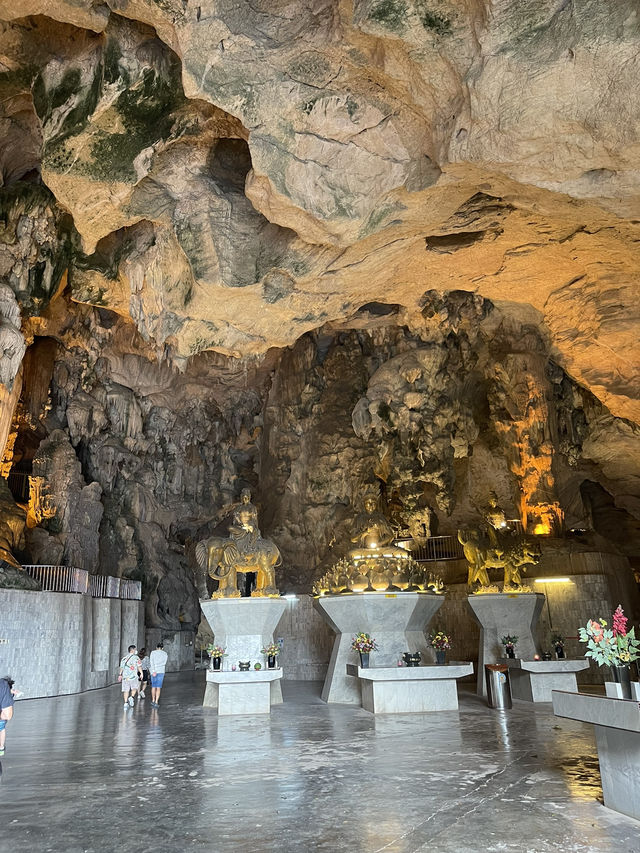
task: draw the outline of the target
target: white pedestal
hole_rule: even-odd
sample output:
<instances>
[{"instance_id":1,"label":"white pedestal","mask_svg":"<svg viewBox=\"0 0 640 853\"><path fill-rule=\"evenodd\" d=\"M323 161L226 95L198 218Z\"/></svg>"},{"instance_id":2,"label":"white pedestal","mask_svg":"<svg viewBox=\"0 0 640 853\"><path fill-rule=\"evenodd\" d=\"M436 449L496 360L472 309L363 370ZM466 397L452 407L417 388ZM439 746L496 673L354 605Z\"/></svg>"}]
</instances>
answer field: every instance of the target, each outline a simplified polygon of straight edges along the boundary
<instances>
[{"instance_id":1,"label":"white pedestal","mask_svg":"<svg viewBox=\"0 0 640 853\"><path fill-rule=\"evenodd\" d=\"M225 671L207 671L206 677L207 683L204 705L213 708L217 708L219 715L264 714L269 714L271 709L271 689L282 677L282 669L241 672Z\"/></svg>"},{"instance_id":2,"label":"white pedestal","mask_svg":"<svg viewBox=\"0 0 640 853\"><path fill-rule=\"evenodd\" d=\"M501 637L509 634L518 636L517 652L522 659L532 659L537 652L534 634L545 599L542 593L494 593L488 594L468 595L468 601L475 620L481 627L477 679L477 695L486 696L486 687L484 665L503 661L504 647L500 642Z\"/></svg>"},{"instance_id":3,"label":"white pedestal","mask_svg":"<svg viewBox=\"0 0 640 853\"><path fill-rule=\"evenodd\" d=\"M585 694L553 691L553 710L556 715L594 724L604 799L606 806L640 821L640 709L636 701L623 700Z\"/></svg>"},{"instance_id":4,"label":"white pedestal","mask_svg":"<svg viewBox=\"0 0 640 853\"><path fill-rule=\"evenodd\" d=\"M230 669L231 665L243 661L250 661L252 666L259 661L263 668L260 672L265 673L267 662L265 656L259 650L274 641L274 632L287 606L286 600L279 598L248 598L200 600L201 608L214 635L216 644L226 647L227 655L223 660L223 673ZM270 682L271 704L282 703L282 691L279 676ZM207 688L203 704L216 708L209 678L207 676ZM241 675L232 672L228 675ZM251 673L241 673L246 676Z\"/></svg>"},{"instance_id":5,"label":"white pedestal","mask_svg":"<svg viewBox=\"0 0 640 853\"><path fill-rule=\"evenodd\" d=\"M352 638L359 632L368 632L377 642L380 651L371 652L371 662L376 666L396 666L404 651L420 651L423 657L432 654L426 643L425 632L431 620L443 602L445 596L428 593L410 593L406 592L390 593L379 592L348 595L323 596L314 600L314 605L337 634L335 640L322 694L324 701L332 703L361 704L360 684L358 679L346 673L346 663L357 663L358 653L351 649Z\"/></svg>"},{"instance_id":6,"label":"white pedestal","mask_svg":"<svg viewBox=\"0 0 640 853\"><path fill-rule=\"evenodd\" d=\"M347 664L346 669L349 676L360 678L361 684L362 707L373 713L402 713L458 710L458 699L456 679L473 673L473 664L469 662L457 662L447 665L432 665L416 667L383 667L363 668L355 664Z\"/></svg>"},{"instance_id":7,"label":"white pedestal","mask_svg":"<svg viewBox=\"0 0 640 853\"><path fill-rule=\"evenodd\" d=\"M577 692L576 672L588 669L590 663L586 660L570 660L534 661L504 658L501 662L506 663L510 672L510 683L512 698L532 702L552 702L552 690Z\"/></svg>"},{"instance_id":8,"label":"white pedestal","mask_svg":"<svg viewBox=\"0 0 640 853\"><path fill-rule=\"evenodd\" d=\"M604 682L606 697L613 698L623 699L621 684L614 682ZM640 683L636 681L631 681L631 699L640 703Z\"/></svg>"}]
</instances>

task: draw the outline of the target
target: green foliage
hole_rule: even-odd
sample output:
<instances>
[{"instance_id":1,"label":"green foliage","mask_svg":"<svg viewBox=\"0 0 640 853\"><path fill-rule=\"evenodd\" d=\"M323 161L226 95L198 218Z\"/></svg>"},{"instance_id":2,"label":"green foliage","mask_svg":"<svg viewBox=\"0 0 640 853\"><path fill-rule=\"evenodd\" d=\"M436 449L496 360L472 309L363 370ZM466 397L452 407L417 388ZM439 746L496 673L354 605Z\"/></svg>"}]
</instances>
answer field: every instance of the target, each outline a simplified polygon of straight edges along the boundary
<instances>
[{"instance_id":1,"label":"green foliage","mask_svg":"<svg viewBox=\"0 0 640 853\"><path fill-rule=\"evenodd\" d=\"M518 636L512 635L506 635L501 638L501 643L506 646L515 646L519 640Z\"/></svg>"},{"instance_id":2,"label":"green foliage","mask_svg":"<svg viewBox=\"0 0 640 853\"><path fill-rule=\"evenodd\" d=\"M634 628L624 634L615 634L613 630L608 628L604 619L598 621L590 620L587 624L586 628L582 627L579 630L580 641L587 644L587 650L584 655L593 659L600 665L626 665L640 658L640 641L636 639Z\"/></svg>"}]
</instances>

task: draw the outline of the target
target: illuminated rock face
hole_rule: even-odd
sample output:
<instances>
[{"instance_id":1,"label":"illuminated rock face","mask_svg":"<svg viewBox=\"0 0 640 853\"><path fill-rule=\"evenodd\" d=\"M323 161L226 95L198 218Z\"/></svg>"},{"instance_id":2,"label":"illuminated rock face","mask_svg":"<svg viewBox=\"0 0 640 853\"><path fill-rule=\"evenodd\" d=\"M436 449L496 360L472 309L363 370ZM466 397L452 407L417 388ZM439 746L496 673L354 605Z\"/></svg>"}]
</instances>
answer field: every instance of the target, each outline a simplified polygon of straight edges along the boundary
<instances>
[{"instance_id":1,"label":"illuminated rock face","mask_svg":"<svg viewBox=\"0 0 640 853\"><path fill-rule=\"evenodd\" d=\"M291 582L303 586L333 561L329 543L343 533L345 512L361 482L381 481L410 503L428 502L444 533L469 520L492 487L514 514L542 531L559 523L599 528L633 556L640 515L640 397L637 272L640 267L637 56L640 39L634 0L573 4L396 0L254 4L137 0L0 0L0 231L1 441L17 436L13 461L29 463L54 429L63 429L81 464L83 483L102 488L98 559L112 572L146 575L150 624L180 625L198 618L190 566L192 537L210 535L245 482L260 489L266 531L282 547ZM23 349L44 338L57 350L50 399L34 388L52 365L37 359L14 419ZM61 531L36 547L68 548Z\"/></svg>"}]
</instances>

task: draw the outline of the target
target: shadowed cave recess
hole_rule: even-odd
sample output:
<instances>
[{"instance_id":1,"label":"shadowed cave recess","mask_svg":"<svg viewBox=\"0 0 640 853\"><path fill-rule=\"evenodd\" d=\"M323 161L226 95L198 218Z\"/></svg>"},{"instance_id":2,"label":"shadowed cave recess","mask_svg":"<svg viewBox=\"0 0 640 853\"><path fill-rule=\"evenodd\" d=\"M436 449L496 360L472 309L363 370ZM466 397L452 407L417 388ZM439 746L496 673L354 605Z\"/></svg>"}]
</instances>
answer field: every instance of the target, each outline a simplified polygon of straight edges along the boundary
<instances>
[{"instance_id":1,"label":"shadowed cave recess","mask_svg":"<svg viewBox=\"0 0 640 853\"><path fill-rule=\"evenodd\" d=\"M0 483L0 546L8 563L78 566L88 573L142 581L146 628L156 637L193 636L201 620L193 548L205 536L223 534L242 487L251 489L263 534L277 543L284 560L278 574L280 592L303 594L349 548L349 524L369 490L390 518L397 508L432 511L432 535L451 536L477 522L492 490L506 513L542 542L541 575L563 574L576 555L609 554L612 598L619 594L632 620L640 616L636 577L640 571L640 357L637 288L640 240L637 118L640 98L632 62L640 43L634 3L530 4L435 1L268 4L66 0L0 1L0 437L4 451ZM465 582L463 560L437 566L447 585Z\"/></svg>"}]
</instances>

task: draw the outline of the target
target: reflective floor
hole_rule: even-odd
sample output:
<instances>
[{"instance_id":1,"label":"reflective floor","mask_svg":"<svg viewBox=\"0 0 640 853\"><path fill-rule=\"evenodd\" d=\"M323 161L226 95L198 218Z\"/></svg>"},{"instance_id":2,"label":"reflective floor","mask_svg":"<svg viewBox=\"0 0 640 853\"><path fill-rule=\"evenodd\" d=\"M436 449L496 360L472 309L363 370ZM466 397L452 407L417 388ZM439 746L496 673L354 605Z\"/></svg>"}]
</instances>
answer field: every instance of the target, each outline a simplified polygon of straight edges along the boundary
<instances>
[{"instance_id":1,"label":"reflective floor","mask_svg":"<svg viewBox=\"0 0 640 853\"><path fill-rule=\"evenodd\" d=\"M640 824L603 807L592 726L554 718L549 707L519 704L508 712L493 711L469 692L463 694L459 712L374 717L357 707L327 706L319 699L320 684L284 682L285 704L274 708L270 717L218 717L214 711L202 707L204 672L167 675L160 710L151 709L149 699L124 712L117 686L75 696L17 702L14 718L9 724L0 787L0 851L76 853L207 851L369 853L513 851L609 851L639 853Z\"/></svg>"}]
</instances>

